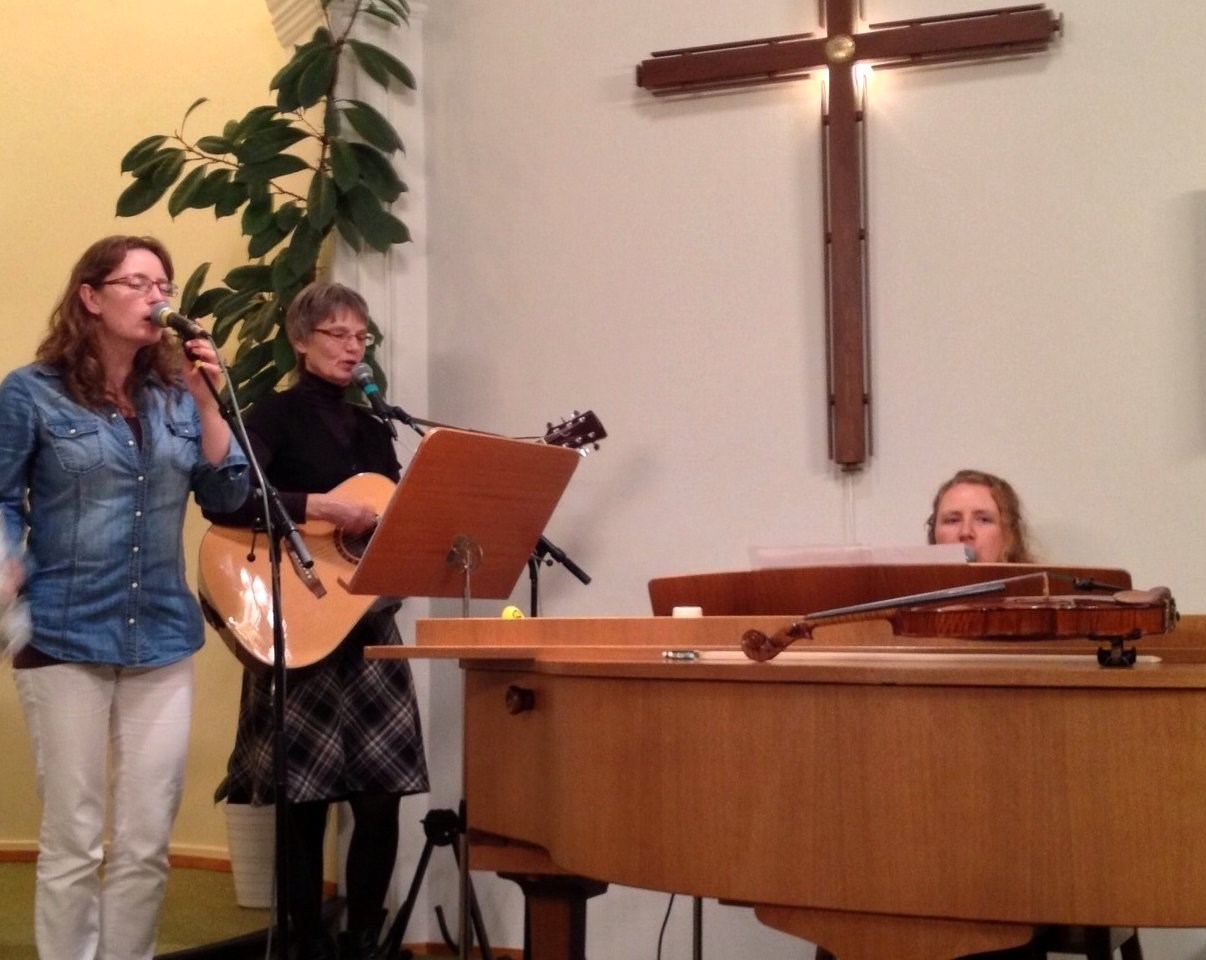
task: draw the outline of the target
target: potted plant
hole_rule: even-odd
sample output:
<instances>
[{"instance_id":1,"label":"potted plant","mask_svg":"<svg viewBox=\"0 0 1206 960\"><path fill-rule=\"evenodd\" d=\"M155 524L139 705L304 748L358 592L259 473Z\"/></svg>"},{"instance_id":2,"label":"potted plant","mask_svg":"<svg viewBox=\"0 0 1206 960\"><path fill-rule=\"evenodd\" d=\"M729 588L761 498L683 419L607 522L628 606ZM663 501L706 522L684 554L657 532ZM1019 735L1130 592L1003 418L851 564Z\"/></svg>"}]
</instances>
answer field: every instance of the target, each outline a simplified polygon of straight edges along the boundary
<instances>
[{"instance_id":1,"label":"potted plant","mask_svg":"<svg viewBox=\"0 0 1206 960\"><path fill-rule=\"evenodd\" d=\"M341 72L351 59L379 86L415 89L415 78L403 62L382 47L352 35L357 23L368 17L392 31L409 22L408 0L321 0L323 22L309 41L298 46L268 84L276 99L224 124L220 132L192 137L184 127L207 99L194 100L174 133L148 136L129 148L120 165L133 179L117 200L117 215L132 218L165 200L173 218L188 209L211 210L218 219L240 214L240 229L247 242L248 262L229 271L218 285L205 287L210 263L198 265L183 284L179 310L192 319L213 318L211 331L216 345L237 344L228 372L242 408L269 392L297 363L282 323L292 297L315 276L336 232L354 251L385 251L410 239L406 225L388 209L407 188L393 167L393 156L404 148L394 126L371 104L339 94ZM254 807L243 798L229 795L225 777L215 793L215 802L225 801L232 872L244 881L238 902L247 906L266 906L272 869L273 807ZM380 383L385 376L369 353Z\"/></svg>"},{"instance_id":2,"label":"potted plant","mask_svg":"<svg viewBox=\"0 0 1206 960\"><path fill-rule=\"evenodd\" d=\"M351 35L362 16L396 30L409 21L408 0L321 0L324 22L271 79L276 102L254 107L242 117L225 122L220 133L190 137L184 128L192 114L208 101L201 97L189 107L175 133L150 135L129 148L120 167L134 178L117 200L118 216L136 216L164 200L173 218L188 209L211 209L217 218L239 215L249 262L228 272L219 285L203 289L210 264L198 265L183 285L179 310L192 319L213 316L212 335L219 348L235 337L238 345L229 372L241 407L272 390L297 362L282 323L292 297L318 274L320 259L336 231L353 250L385 251L410 239L408 228L388 207L407 189L391 162L404 145L393 125L368 102L339 95L341 71L351 57L369 78L386 89L396 84L415 89L415 78L403 62L382 47ZM385 377L370 353L368 359L383 384Z\"/></svg>"}]
</instances>

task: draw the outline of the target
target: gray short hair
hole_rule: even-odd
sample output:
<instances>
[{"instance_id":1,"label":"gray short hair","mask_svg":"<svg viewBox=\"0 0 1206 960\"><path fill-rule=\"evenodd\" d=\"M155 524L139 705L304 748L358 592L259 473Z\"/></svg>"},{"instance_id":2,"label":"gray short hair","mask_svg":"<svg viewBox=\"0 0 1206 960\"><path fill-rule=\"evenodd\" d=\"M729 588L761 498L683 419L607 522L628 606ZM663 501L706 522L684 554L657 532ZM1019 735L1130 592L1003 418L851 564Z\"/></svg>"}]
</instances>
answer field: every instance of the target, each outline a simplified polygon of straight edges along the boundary
<instances>
[{"instance_id":1,"label":"gray short hair","mask_svg":"<svg viewBox=\"0 0 1206 960\"><path fill-rule=\"evenodd\" d=\"M294 297L288 308L285 321L286 332L291 340L308 340L319 325L342 307L359 314L367 326L370 322L370 313L365 299L354 289L339 283L327 281L316 281L306 286Z\"/></svg>"}]
</instances>

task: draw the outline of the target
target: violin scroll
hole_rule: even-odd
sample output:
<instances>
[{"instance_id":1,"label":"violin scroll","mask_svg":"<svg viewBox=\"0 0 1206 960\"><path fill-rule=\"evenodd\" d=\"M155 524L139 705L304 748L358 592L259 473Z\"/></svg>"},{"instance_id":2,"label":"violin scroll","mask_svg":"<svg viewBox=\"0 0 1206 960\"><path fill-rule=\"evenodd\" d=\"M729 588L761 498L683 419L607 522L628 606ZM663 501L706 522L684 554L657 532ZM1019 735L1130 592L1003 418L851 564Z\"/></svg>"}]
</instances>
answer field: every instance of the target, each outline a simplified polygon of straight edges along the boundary
<instances>
[{"instance_id":1,"label":"violin scroll","mask_svg":"<svg viewBox=\"0 0 1206 960\"><path fill-rule=\"evenodd\" d=\"M801 638L812 638L812 624L807 621L801 620L792 623L771 635L756 629L747 630L742 636L741 645L742 650L749 659L760 662L767 661L775 657L794 641Z\"/></svg>"}]
</instances>

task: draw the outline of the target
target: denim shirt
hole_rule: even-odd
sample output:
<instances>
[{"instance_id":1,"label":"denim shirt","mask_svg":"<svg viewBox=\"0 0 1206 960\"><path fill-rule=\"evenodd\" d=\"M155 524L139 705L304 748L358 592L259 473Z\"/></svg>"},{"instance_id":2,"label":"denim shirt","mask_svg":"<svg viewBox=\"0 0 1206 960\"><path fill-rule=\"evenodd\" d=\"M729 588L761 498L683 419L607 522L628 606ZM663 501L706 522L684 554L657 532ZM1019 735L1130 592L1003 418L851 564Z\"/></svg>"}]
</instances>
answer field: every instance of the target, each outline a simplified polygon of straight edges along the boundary
<instances>
[{"instance_id":1,"label":"denim shirt","mask_svg":"<svg viewBox=\"0 0 1206 960\"><path fill-rule=\"evenodd\" d=\"M33 621L32 647L61 660L136 666L164 665L186 657L203 645L204 635L200 606L186 584L182 529L190 490L205 509L230 510L248 495L246 460L233 443L229 455L216 467L209 464L202 451L199 413L191 394L181 386L146 388L138 399L142 444L116 409L96 412L71 401L55 368L34 363L11 372L0 384L0 512L10 544L25 543L26 590Z\"/></svg>"}]
</instances>

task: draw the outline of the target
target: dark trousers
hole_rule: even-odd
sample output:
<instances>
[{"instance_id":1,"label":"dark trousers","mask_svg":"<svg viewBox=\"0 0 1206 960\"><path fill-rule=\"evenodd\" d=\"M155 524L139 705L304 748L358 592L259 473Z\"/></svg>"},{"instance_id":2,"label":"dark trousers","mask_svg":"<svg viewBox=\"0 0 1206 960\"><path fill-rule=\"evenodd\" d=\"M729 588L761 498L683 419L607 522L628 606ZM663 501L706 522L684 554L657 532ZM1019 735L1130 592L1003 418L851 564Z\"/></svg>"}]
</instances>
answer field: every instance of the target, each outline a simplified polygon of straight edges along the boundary
<instances>
[{"instance_id":1,"label":"dark trousers","mask_svg":"<svg viewBox=\"0 0 1206 960\"><path fill-rule=\"evenodd\" d=\"M393 872L398 842L398 816L400 796L396 794L356 794L347 798L352 810L354 821L346 865L347 922L349 931L376 931L382 923L384 902ZM291 803L289 813L289 913L298 944L319 941L324 935L322 920L323 852L329 801Z\"/></svg>"}]
</instances>

